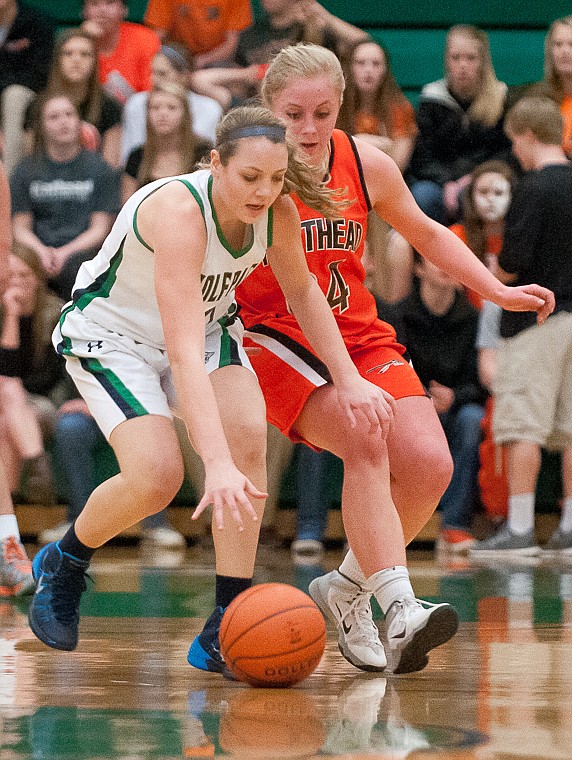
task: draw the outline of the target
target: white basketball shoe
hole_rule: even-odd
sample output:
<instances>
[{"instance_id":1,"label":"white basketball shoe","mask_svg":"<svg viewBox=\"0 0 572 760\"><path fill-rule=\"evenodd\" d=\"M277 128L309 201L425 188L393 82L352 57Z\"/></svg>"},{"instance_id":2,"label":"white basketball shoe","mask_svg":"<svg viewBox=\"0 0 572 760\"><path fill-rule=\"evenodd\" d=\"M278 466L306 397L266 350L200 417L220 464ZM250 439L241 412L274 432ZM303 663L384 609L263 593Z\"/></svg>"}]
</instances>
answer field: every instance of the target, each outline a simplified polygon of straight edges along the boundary
<instances>
[{"instance_id":1,"label":"white basketball shoe","mask_svg":"<svg viewBox=\"0 0 572 760\"><path fill-rule=\"evenodd\" d=\"M375 672L383 671L387 664L384 648L379 639L379 631L373 619L370 602L371 592L362 587L337 571L333 571L312 581L309 586L309 593L326 618L338 627L338 645L341 653L350 663L361 670Z\"/></svg>"},{"instance_id":2,"label":"white basketball shoe","mask_svg":"<svg viewBox=\"0 0 572 760\"><path fill-rule=\"evenodd\" d=\"M450 640L458 628L458 616L453 607L447 603L435 604L410 597L393 602L386 615L388 655L388 663L387 672L397 674L415 672L423 669L428 663L428 652Z\"/></svg>"}]
</instances>

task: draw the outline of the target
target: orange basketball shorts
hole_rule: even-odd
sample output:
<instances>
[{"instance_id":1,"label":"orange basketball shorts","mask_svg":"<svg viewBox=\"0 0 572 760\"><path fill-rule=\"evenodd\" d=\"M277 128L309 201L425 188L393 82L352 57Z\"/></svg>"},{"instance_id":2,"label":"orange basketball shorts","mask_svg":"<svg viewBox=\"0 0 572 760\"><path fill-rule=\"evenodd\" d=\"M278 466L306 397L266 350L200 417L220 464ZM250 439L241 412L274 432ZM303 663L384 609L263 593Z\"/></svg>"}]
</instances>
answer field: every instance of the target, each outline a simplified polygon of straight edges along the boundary
<instances>
[{"instance_id":1,"label":"orange basketball shorts","mask_svg":"<svg viewBox=\"0 0 572 760\"><path fill-rule=\"evenodd\" d=\"M252 326L245 334L244 347L257 347L260 351L249 356L263 392L267 408L267 420L293 441L307 443L293 429L298 418L308 398L315 389L332 381L327 368L314 353L297 324L276 319ZM359 342L346 342L346 347L355 365L362 376L390 394L396 399L412 396L427 396L426 391L410 363L405 356L405 348L396 341L395 334L390 326L378 321L375 326L383 326L370 332L365 339L362 335Z\"/></svg>"}]
</instances>

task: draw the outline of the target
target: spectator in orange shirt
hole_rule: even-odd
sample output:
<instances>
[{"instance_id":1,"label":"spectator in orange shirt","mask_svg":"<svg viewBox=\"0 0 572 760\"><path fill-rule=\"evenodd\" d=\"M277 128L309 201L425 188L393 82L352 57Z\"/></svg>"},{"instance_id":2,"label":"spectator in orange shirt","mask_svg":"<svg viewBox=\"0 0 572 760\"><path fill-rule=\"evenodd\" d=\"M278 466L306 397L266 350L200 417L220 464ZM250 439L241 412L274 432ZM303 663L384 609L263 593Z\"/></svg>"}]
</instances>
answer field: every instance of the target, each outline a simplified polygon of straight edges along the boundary
<instances>
[{"instance_id":1,"label":"spectator in orange shirt","mask_svg":"<svg viewBox=\"0 0 572 760\"><path fill-rule=\"evenodd\" d=\"M148 90L151 86L151 61L160 47L160 40L154 32L142 25L124 21L127 14L127 7L123 0L84 0L82 29L95 39L98 51L99 78L105 90L122 104L134 93Z\"/></svg>"},{"instance_id":2,"label":"spectator in orange shirt","mask_svg":"<svg viewBox=\"0 0 572 760\"><path fill-rule=\"evenodd\" d=\"M239 33L251 25L253 21L250 0L155 0L149 0L144 22L155 29L160 38L184 44L195 55L195 67L198 69L210 66L224 64L233 60L238 41Z\"/></svg>"},{"instance_id":3,"label":"spectator in orange shirt","mask_svg":"<svg viewBox=\"0 0 572 760\"><path fill-rule=\"evenodd\" d=\"M539 95L549 97L558 104L564 120L563 147L569 158L572 158L572 15L556 19L549 28L545 41L544 79L530 88L525 95Z\"/></svg>"},{"instance_id":4,"label":"spectator in orange shirt","mask_svg":"<svg viewBox=\"0 0 572 760\"><path fill-rule=\"evenodd\" d=\"M348 54L345 70L346 88L337 126L343 130L370 142L391 155L403 173L411 155L417 131L413 106L401 91L390 68L389 54L380 44L369 37L354 44Z\"/></svg>"},{"instance_id":5,"label":"spectator in orange shirt","mask_svg":"<svg viewBox=\"0 0 572 760\"><path fill-rule=\"evenodd\" d=\"M346 88L337 124L339 128L368 142L391 156L403 172L409 161L414 146L417 130L413 106L399 88L391 69L388 51L370 37L355 42L348 51L345 68ZM391 230L386 223L376 215L371 215L367 233L366 259L370 273L369 287L375 295L390 303L396 303L408 294L411 282L413 262L412 250L406 241Z\"/></svg>"}]
</instances>

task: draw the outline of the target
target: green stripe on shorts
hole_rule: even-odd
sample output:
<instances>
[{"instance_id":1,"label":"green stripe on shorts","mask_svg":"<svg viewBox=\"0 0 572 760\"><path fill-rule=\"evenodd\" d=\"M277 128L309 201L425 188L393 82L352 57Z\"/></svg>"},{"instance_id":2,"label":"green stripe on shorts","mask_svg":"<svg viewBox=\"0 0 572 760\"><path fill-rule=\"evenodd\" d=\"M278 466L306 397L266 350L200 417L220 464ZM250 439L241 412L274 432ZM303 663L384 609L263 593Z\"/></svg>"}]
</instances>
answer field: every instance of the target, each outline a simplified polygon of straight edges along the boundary
<instances>
[{"instance_id":1,"label":"green stripe on shorts","mask_svg":"<svg viewBox=\"0 0 572 760\"><path fill-rule=\"evenodd\" d=\"M131 410L132 414L126 414L126 416L142 416L149 413L114 372L106 368L95 358L88 359L84 358L81 361L82 366L97 377L98 381L105 387L109 394L124 411Z\"/></svg>"}]
</instances>

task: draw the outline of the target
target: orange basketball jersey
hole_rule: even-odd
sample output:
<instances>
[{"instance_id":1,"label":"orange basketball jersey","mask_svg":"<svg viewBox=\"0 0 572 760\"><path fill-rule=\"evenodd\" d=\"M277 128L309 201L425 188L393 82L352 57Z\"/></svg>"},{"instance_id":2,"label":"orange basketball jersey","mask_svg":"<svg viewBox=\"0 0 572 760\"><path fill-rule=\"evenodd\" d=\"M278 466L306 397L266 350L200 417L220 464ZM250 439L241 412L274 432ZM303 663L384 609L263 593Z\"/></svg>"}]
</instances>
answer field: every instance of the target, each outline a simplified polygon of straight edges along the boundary
<instances>
[{"instance_id":1,"label":"orange basketball jersey","mask_svg":"<svg viewBox=\"0 0 572 760\"><path fill-rule=\"evenodd\" d=\"M339 130L334 130L330 145L331 150L328 188L347 188L346 197L355 202L343 212L340 219L328 220L292 195L301 218L301 237L310 271L316 276L347 343L358 342L360 334L378 321L375 300L364 285L365 271L361 262L367 226L367 216L370 205L357 149L352 138ZM280 317L281 330L291 321L293 326L298 324L290 313L284 297L269 265L264 261L237 289L236 296L241 308L240 315L247 328Z\"/></svg>"}]
</instances>

